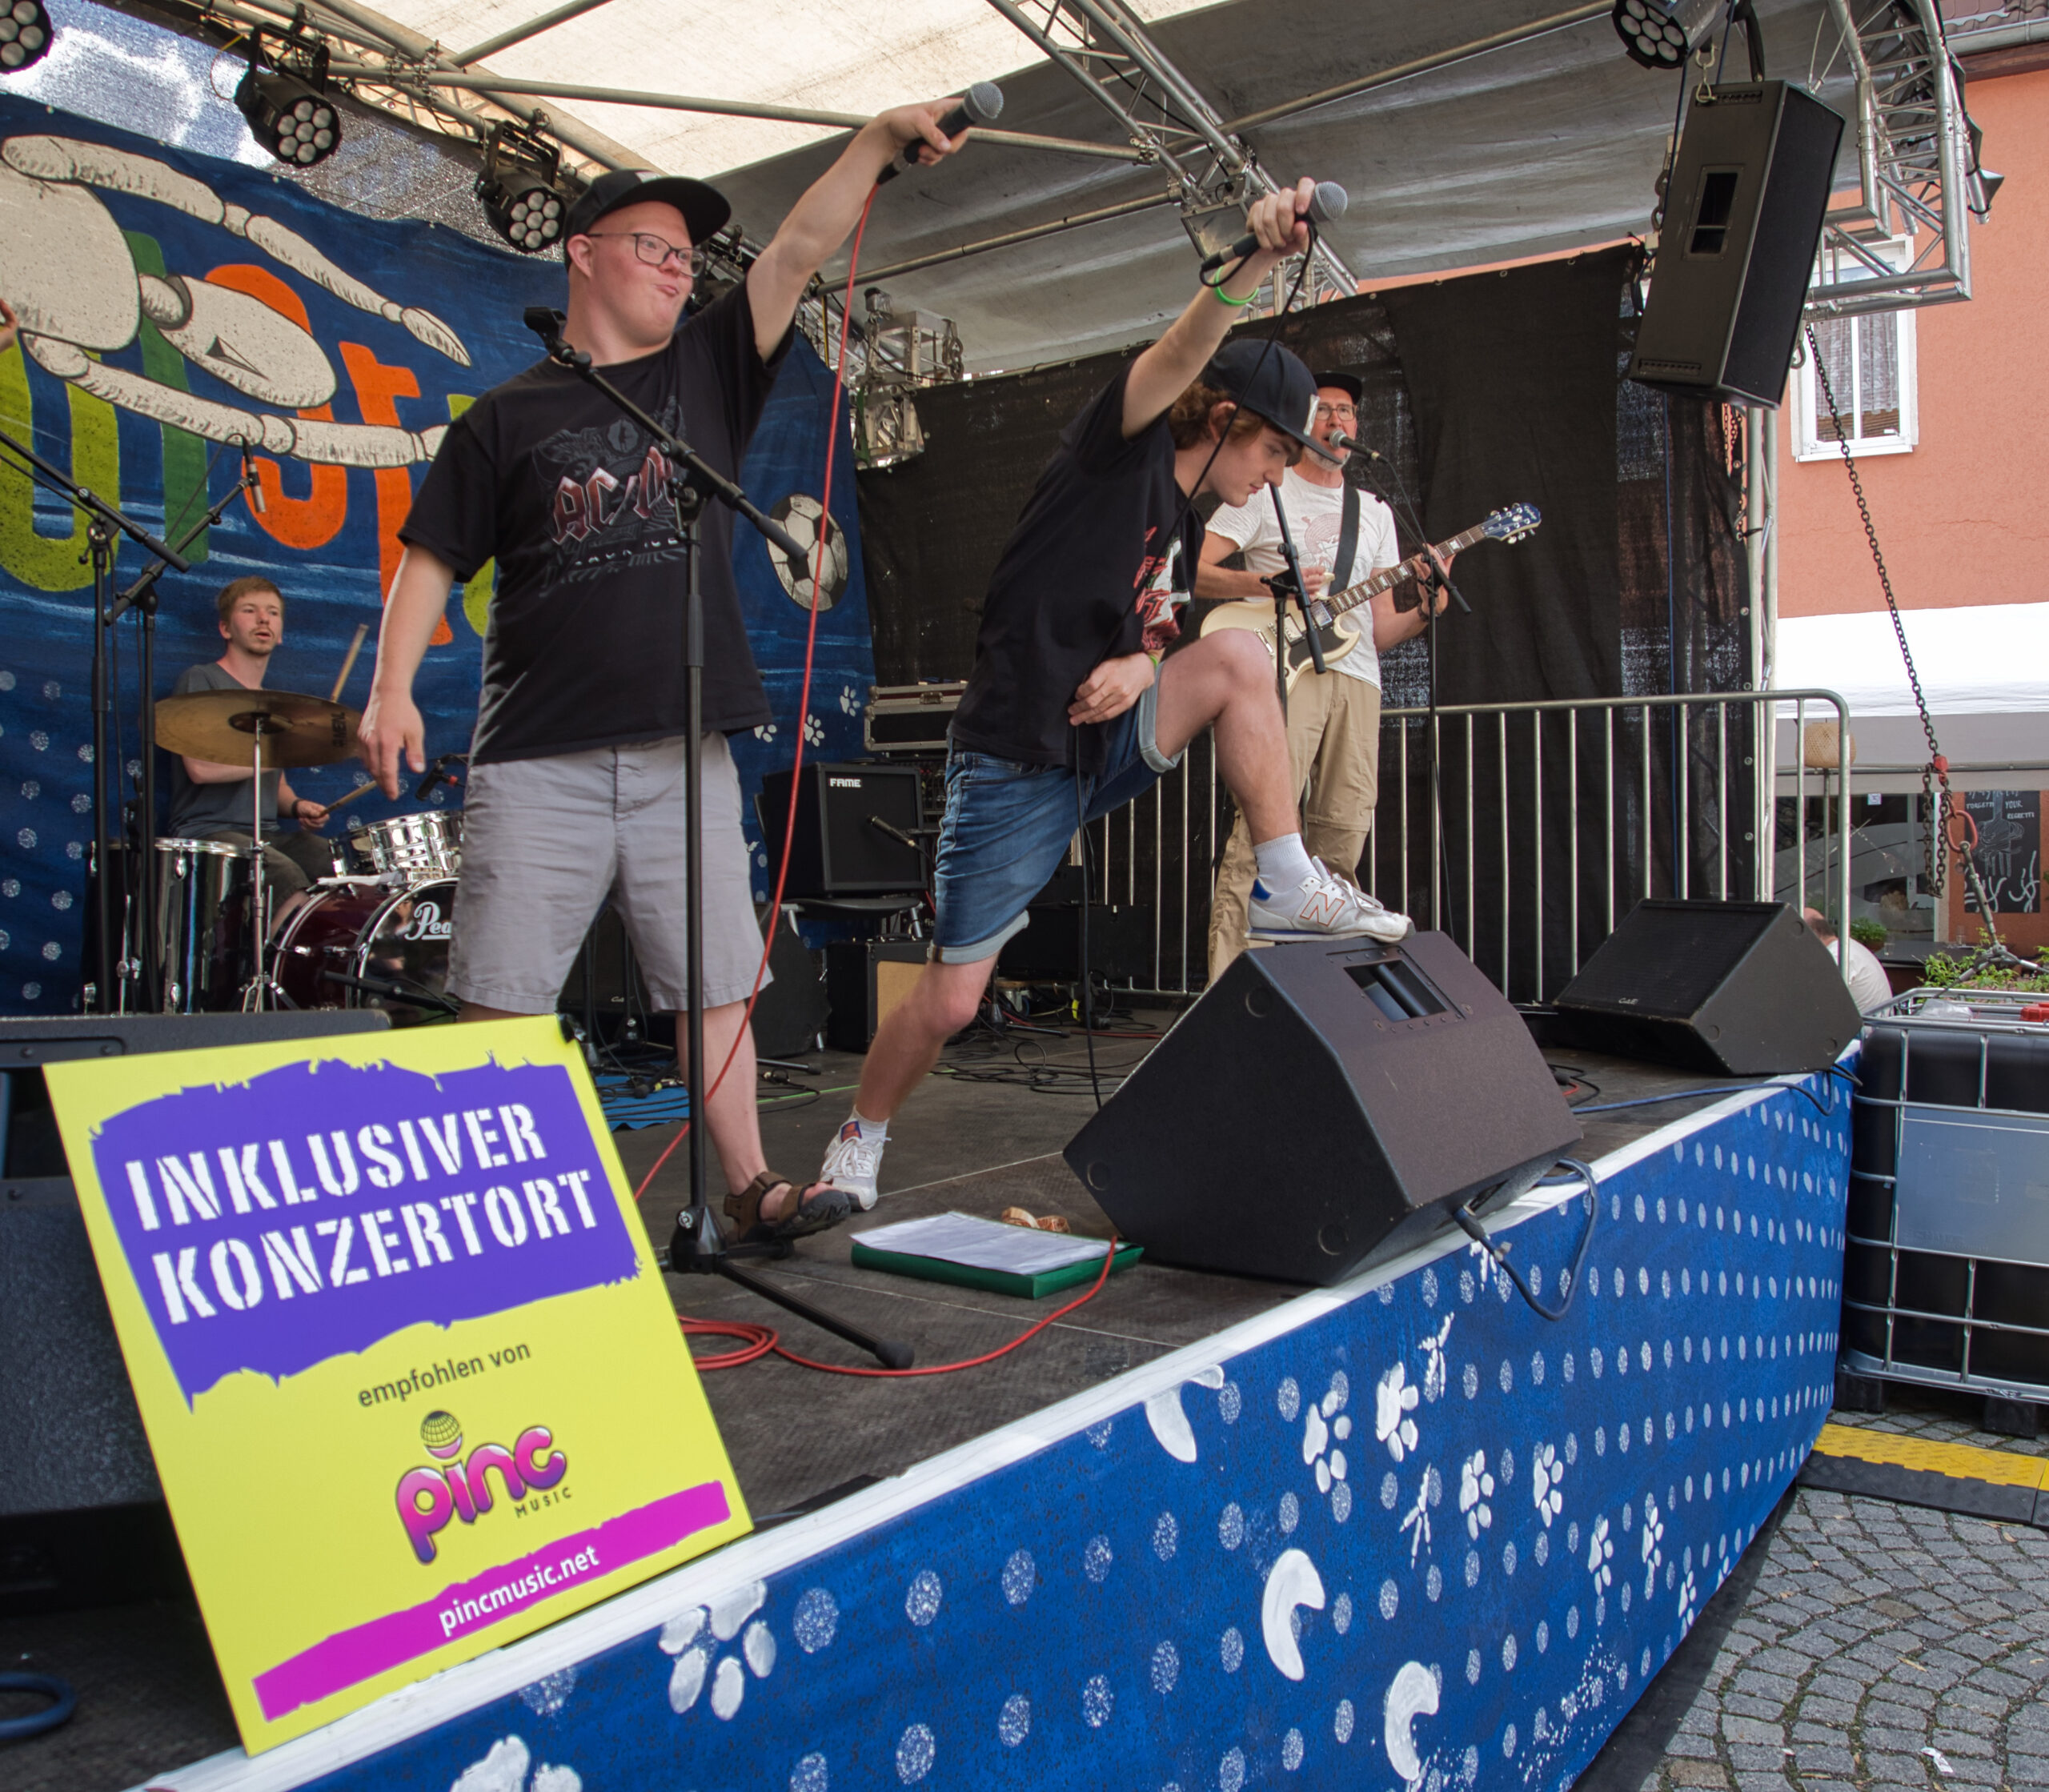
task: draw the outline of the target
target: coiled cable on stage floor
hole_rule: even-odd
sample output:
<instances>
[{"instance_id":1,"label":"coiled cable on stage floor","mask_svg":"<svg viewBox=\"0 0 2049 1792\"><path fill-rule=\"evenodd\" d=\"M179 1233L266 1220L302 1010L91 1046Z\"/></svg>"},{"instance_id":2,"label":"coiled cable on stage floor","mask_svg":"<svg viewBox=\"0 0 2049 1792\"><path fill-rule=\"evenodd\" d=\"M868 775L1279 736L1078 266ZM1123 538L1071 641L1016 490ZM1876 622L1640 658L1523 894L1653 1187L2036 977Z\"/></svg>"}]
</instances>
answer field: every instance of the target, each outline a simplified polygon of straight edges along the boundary
<instances>
[{"instance_id":1,"label":"coiled cable on stage floor","mask_svg":"<svg viewBox=\"0 0 2049 1792\"><path fill-rule=\"evenodd\" d=\"M1460 1206L1453 1210L1454 1221L1470 1236L1512 1284L1531 1309L1544 1320L1554 1322L1565 1319L1576 1297L1599 1210L1597 1177L1590 1166L1578 1159L1560 1157L1555 1164L1570 1173L1567 1180L1583 1181L1587 1217L1571 1263L1559 1279L1565 1294L1555 1309L1543 1304L1509 1258L1510 1243L1498 1241L1468 1206ZM1537 1187L1558 1186L1548 1176L1539 1180Z\"/></svg>"},{"instance_id":2,"label":"coiled cable on stage floor","mask_svg":"<svg viewBox=\"0 0 2049 1792\"><path fill-rule=\"evenodd\" d=\"M0 1720L0 1742L22 1740L47 1732L66 1722L76 1710L77 1695L69 1682L54 1676L30 1673L0 1673L0 1694L24 1694L43 1697L51 1701L44 1709L19 1717Z\"/></svg>"},{"instance_id":3,"label":"coiled cable on stage floor","mask_svg":"<svg viewBox=\"0 0 2049 1792\"><path fill-rule=\"evenodd\" d=\"M700 1372L739 1367L772 1353L798 1366L822 1373L865 1378L908 1378L948 1374L983 1366L1016 1350L1034 1337L1094 1297L1106 1281L1122 1241L1113 1233L1106 1243L1102 1263L1096 1278L1082 1294L1054 1310L1008 1342L982 1355L952 1363L902 1369L883 1369L831 1364L804 1357L782 1345L774 1328L747 1322L700 1321L679 1316L679 1322L686 1336L722 1336L744 1340L743 1349L696 1358L695 1365Z\"/></svg>"}]
</instances>

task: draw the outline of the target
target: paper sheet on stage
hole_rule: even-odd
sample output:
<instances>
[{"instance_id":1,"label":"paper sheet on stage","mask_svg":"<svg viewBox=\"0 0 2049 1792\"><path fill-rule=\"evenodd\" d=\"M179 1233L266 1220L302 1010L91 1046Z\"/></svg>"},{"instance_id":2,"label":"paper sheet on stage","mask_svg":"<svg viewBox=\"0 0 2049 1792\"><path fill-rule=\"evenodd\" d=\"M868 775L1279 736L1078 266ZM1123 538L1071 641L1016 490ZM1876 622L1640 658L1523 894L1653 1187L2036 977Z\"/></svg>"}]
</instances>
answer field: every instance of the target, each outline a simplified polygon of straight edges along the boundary
<instances>
[{"instance_id":1,"label":"paper sheet on stage","mask_svg":"<svg viewBox=\"0 0 2049 1792\"><path fill-rule=\"evenodd\" d=\"M1031 1276L1101 1258L1106 1247L1104 1241L1045 1233L957 1212L898 1222L856 1235L856 1241L874 1250L925 1257L976 1269Z\"/></svg>"}]
</instances>

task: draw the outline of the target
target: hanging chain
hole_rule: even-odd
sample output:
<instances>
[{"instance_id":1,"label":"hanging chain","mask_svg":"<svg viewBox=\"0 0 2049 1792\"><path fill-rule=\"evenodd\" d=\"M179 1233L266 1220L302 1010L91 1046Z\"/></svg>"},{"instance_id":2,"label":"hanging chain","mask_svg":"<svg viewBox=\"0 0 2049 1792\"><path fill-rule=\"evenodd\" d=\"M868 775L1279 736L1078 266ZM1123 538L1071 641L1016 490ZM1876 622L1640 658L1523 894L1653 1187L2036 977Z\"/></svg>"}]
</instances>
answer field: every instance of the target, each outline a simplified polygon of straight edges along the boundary
<instances>
[{"instance_id":1,"label":"hanging chain","mask_svg":"<svg viewBox=\"0 0 2049 1792\"><path fill-rule=\"evenodd\" d=\"M1941 752L1859 471L1813 323L1805 325L1806 340L1852 490L1905 667L1929 756L1921 772L1924 814L1931 818L1927 844L1927 882L1930 895L1939 900L1946 886L1947 856L1937 848L1937 836L1956 853L1988 940L1987 955L2000 960L2011 957L1999 938L1990 901L1976 867L1976 825L1950 787L1948 763ZM1962 824L1952 836L1952 820Z\"/></svg>"}]
</instances>

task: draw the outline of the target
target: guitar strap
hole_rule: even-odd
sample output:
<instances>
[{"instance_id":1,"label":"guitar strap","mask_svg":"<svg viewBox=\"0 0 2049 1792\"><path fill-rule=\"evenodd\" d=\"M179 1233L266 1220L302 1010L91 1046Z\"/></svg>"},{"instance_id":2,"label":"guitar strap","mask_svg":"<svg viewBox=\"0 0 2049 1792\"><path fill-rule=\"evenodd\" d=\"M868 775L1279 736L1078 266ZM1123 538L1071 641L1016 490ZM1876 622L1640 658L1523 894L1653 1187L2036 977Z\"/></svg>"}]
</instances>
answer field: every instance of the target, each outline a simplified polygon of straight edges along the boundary
<instances>
[{"instance_id":1,"label":"guitar strap","mask_svg":"<svg viewBox=\"0 0 2049 1792\"><path fill-rule=\"evenodd\" d=\"M1335 592L1347 588L1357 548L1362 504L1357 487L1348 480L1344 485L1340 532L1330 581L1326 589Z\"/></svg>"}]
</instances>

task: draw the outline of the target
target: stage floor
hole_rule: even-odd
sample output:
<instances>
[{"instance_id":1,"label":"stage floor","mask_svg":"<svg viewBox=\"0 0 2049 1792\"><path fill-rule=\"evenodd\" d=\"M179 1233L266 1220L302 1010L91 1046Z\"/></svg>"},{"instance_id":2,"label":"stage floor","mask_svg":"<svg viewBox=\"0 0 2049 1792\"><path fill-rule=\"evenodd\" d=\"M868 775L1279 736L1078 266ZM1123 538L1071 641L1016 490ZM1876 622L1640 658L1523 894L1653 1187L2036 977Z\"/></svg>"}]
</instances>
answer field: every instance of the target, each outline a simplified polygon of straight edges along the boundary
<instances>
[{"instance_id":1,"label":"stage floor","mask_svg":"<svg viewBox=\"0 0 2049 1792\"><path fill-rule=\"evenodd\" d=\"M1141 1265L1015 1354L961 1374L895 1381L826 1377L773 1357L707 1377L707 1387L744 1491L758 1519L792 1509L862 1477L886 1477L1295 1297L1296 1288ZM198 1622L189 1601L0 1622L0 1657L14 1666L65 1674L80 1692L78 1714L61 1730L25 1744L0 1744L0 1779L19 1792L122 1787L235 1744L235 1737ZM993 1215L1008 1204L1065 1215L1080 1231L1105 1230L1105 1221L1057 1154L1093 1106L1085 1084L1066 1078L1057 1092L988 1078L992 1072L1027 1068L1008 1047L956 1051L906 1107L885 1165L883 1221L949 1209ZM994 1349L1061 1302L1029 1302L854 1269L848 1240L858 1225L806 1242L798 1259L768 1271L860 1324L915 1344L921 1365L953 1361ZM818 1073L792 1080L819 1094L764 1111L769 1161L796 1176L809 1173L846 1110L861 1060L830 1052L808 1055ZM793 1348L828 1362L867 1362L842 1342L716 1278L670 1282L679 1310L696 1316L774 1325ZM1712 1084L1710 1078L1555 1052L1598 1084L1597 1104ZM1586 1157L1594 1160L1708 1104L1709 1096L1586 1117ZM658 1177L644 1204L652 1237L664 1245L684 1190L680 1150ZM1039 1072L1086 1069L1081 1038L1030 1037L1020 1056ZM638 1179L674 1135L667 1127L616 1136L628 1173ZM1735 1665L1688 1694L1686 1705L1741 1712ZM1106 1080L1144 1055L1148 1039L1099 1040L1097 1057ZM1639 1743L1624 1775L1632 1788L1666 1752ZM1738 1607L1783 1596L1730 1582ZM1666 1783L1707 1784L1692 1761L1671 1772ZM1795 1493L1795 1509L1819 1498L1842 1510L1842 1496ZM1172 1018L1149 1013L1133 1017L1134 1031ZM1682 1734L1677 1754L1695 1754Z\"/></svg>"}]
</instances>

